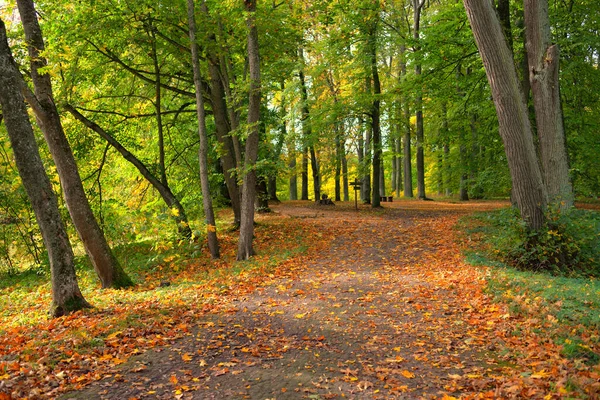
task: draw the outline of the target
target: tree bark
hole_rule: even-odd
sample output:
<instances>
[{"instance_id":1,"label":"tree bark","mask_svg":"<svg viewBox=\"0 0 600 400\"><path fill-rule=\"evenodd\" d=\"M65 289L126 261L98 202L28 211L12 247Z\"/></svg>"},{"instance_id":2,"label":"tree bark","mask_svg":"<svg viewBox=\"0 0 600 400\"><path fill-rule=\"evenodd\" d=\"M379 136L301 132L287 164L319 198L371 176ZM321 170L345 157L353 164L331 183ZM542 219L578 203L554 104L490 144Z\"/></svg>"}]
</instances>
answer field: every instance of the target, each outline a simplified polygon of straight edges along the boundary
<instances>
[{"instance_id":1,"label":"tree bark","mask_svg":"<svg viewBox=\"0 0 600 400\"><path fill-rule=\"evenodd\" d=\"M335 140L335 174L334 178L335 190L335 197L334 201L341 201L341 176L342 172L341 147L341 140L340 136L339 129L336 124L335 131L336 129Z\"/></svg>"},{"instance_id":2,"label":"tree bark","mask_svg":"<svg viewBox=\"0 0 600 400\"><path fill-rule=\"evenodd\" d=\"M490 0L463 0L475 39L483 61L498 116L500 134L504 143L513 185L512 193L524 220L530 229L537 230L541 229L545 221L544 212L547 203L547 195L536 155L528 112L520 90L520 83L516 72L512 55L505 38L496 13Z\"/></svg>"},{"instance_id":3,"label":"tree bark","mask_svg":"<svg viewBox=\"0 0 600 400\"><path fill-rule=\"evenodd\" d=\"M6 127L19 173L35 214L48 253L51 271L52 293L52 304L50 313L54 318L78 309L90 306L82 295L78 285L74 265L74 256L65 226L60 215L57 199L43 165L21 91L24 82L12 57L7 38L4 22L0 19L0 88L0 104L2 108Z\"/></svg>"},{"instance_id":4,"label":"tree bark","mask_svg":"<svg viewBox=\"0 0 600 400\"><path fill-rule=\"evenodd\" d=\"M416 134L417 156L416 162L417 172L417 197L420 199L426 199L425 186L424 146L424 132L423 109L422 103L423 99L422 91L422 87L418 86L415 101L416 123ZM416 53L420 52L421 48L419 44L420 36L420 24L421 12L426 0L413 0L413 38L416 44L415 49ZM421 55L417 55L417 61L415 65L415 74L419 80L422 72L422 66L418 59ZM420 81L417 85L421 85Z\"/></svg>"},{"instance_id":5,"label":"tree bark","mask_svg":"<svg viewBox=\"0 0 600 400\"><path fill-rule=\"evenodd\" d=\"M302 158L301 169L301 200L309 200L308 195L308 162L309 164L308 155L308 146L303 146Z\"/></svg>"},{"instance_id":6,"label":"tree bark","mask_svg":"<svg viewBox=\"0 0 600 400\"><path fill-rule=\"evenodd\" d=\"M296 165L297 165L296 156L296 151L294 145L288 145L288 154L289 160L288 164L289 170L289 200L298 200L297 176Z\"/></svg>"},{"instance_id":7,"label":"tree bark","mask_svg":"<svg viewBox=\"0 0 600 400\"><path fill-rule=\"evenodd\" d=\"M203 201L203 208L205 216L207 240L210 253L213 259L219 258L220 254L218 240L216 230L216 225L210 190L208 167L208 139L206 129L206 120L200 70L198 50L198 46L196 42L196 27L194 7L194 0L187 0L187 6L188 24L194 80L196 92L196 105L198 125L198 131L200 143L199 150L199 163L201 186ZM224 174L228 174L227 170ZM232 205L234 199L232 198Z\"/></svg>"},{"instance_id":8,"label":"tree bark","mask_svg":"<svg viewBox=\"0 0 600 400\"><path fill-rule=\"evenodd\" d=\"M548 193L549 201L558 204L564 210L573 206L574 197L570 178L559 86L559 46L551 43L551 36L548 12L548 0L524 0L524 6L526 43L529 68L529 79L531 87L534 106L543 178Z\"/></svg>"},{"instance_id":9,"label":"tree bark","mask_svg":"<svg viewBox=\"0 0 600 400\"><path fill-rule=\"evenodd\" d=\"M403 142L404 175L404 198L413 198L412 171L411 137L410 114L410 106L407 97L403 94L401 101L402 103L404 127ZM401 76L406 78L406 62L404 59L405 48L403 44L400 49L401 57Z\"/></svg>"},{"instance_id":10,"label":"tree bark","mask_svg":"<svg viewBox=\"0 0 600 400\"><path fill-rule=\"evenodd\" d=\"M345 148L345 144L346 143L342 142L341 150L342 154L342 168L343 190L343 200L345 201L349 201L349 186L348 171L348 167Z\"/></svg>"},{"instance_id":11,"label":"tree bark","mask_svg":"<svg viewBox=\"0 0 600 400\"><path fill-rule=\"evenodd\" d=\"M79 236L104 289L111 287L118 288L134 285L117 260L109 246L88 202L71 148L65 135L53 97L50 76L42 71L46 64L46 60L42 55L45 47L34 4L32 0L19 0L17 3L24 29L31 61L31 76L34 87L34 95L28 98L33 108L57 169L66 205Z\"/></svg>"},{"instance_id":12,"label":"tree bark","mask_svg":"<svg viewBox=\"0 0 600 400\"><path fill-rule=\"evenodd\" d=\"M247 45L250 83L248 111L248 125L249 133L246 141L244 167L245 174L243 179L241 211L241 221L238 247L237 260L245 260L255 254L252 244L254 231L254 203L256 195L256 173L255 166L258 154L259 140L259 128L261 93L260 66L258 33L255 14L257 0L244 0L244 4L247 15L246 23L248 31Z\"/></svg>"},{"instance_id":13,"label":"tree bark","mask_svg":"<svg viewBox=\"0 0 600 400\"><path fill-rule=\"evenodd\" d=\"M373 22L369 38L371 72L373 84L373 100L371 110L371 124L373 136L373 157L372 161L373 177L373 184L371 205L373 209L381 206L381 183L382 171L381 158L382 154L380 116L380 104L381 86L377 64L376 27L376 22Z\"/></svg>"}]
</instances>

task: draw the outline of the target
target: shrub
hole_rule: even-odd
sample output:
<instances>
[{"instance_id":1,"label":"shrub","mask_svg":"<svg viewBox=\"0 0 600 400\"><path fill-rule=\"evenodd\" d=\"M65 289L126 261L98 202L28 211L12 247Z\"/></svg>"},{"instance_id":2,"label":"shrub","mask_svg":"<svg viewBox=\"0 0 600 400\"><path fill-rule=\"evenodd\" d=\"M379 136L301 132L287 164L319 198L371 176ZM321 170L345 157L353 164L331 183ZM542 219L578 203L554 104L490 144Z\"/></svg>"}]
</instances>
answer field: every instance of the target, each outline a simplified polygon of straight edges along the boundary
<instances>
[{"instance_id":1,"label":"shrub","mask_svg":"<svg viewBox=\"0 0 600 400\"><path fill-rule=\"evenodd\" d=\"M492 253L496 259L520 269L539 271L547 271L557 274L582 274L596 276L600 276L600 213L594 211L573 209L563 213L557 208L550 208L546 213L547 221L544 227L539 231L530 231L518 215L517 211L513 209L505 209L490 213L485 219L495 228L486 236L491 248Z\"/></svg>"}]
</instances>

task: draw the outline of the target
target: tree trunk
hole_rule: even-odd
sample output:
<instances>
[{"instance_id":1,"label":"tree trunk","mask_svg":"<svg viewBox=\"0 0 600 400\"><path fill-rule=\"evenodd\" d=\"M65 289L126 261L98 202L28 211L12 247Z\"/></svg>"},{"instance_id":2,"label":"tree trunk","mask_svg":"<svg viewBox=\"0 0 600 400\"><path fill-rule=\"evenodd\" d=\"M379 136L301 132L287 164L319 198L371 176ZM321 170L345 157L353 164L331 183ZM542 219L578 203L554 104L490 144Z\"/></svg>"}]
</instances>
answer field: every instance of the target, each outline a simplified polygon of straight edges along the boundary
<instances>
[{"instance_id":1,"label":"tree trunk","mask_svg":"<svg viewBox=\"0 0 600 400\"><path fill-rule=\"evenodd\" d=\"M269 196L268 191L267 178L263 176L257 176L256 195L255 207L256 211L262 213L266 213L271 212L269 205Z\"/></svg>"},{"instance_id":2,"label":"tree trunk","mask_svg":"<svg viewBox=\"0 0 600 400\"><path fill-rule=\"evenodd\" d=\"M422 90L421 83L418 82L417 92L415 100L416 122L416 134L417 156L416 164L417 170L417 197L420 199L426 199L425 184L424 146L424 128L422 100ZM415 49L416 53L420 52L421 48L419 44L420 36L420 24L421 12L426 0L413 0L413 9L414 13L413 26L413 38L416 44ZM419 60L420 55L417 55L417 61L415 65L415 74L419 81L422 71L422 67Z\"/></svg>"},{"instance_id":3,"label":"tree trunk","mask_svg":"<svg viewBox=\"0 0 600 400\"><path fill-rule=\"evenodd\" d=\"M196 105L198 125L198 130L200 142L199 151L199 163L201 186L203 201L203 207L206 223L206 231L208 242L209 251L213 259L219 258L220 254L219 249L219 245L216 230L216 225L210 190L208 167L208 139L206 129L206 121L199 60L199 51L196 41L196 28L194 8L194 0L187 0L187 5L188 23L192 62L195 90L196 88ZM226 175L229 172L225 171Z\"/></svg>"},{"instance_id":4,"label":"tree trunk","mask_svg":"<svg viewBox=\"0 0 600 400\"><path fill-rule=\"evenodd\" d=\"M297 174L296 167L297 163L296 158L296 152L294 146L288 146L288 153L289 161L288 166L290 171L289 180L289 200L297 200L298 189L297 186Z\"/></svg>"},{"instance_id":5,"label":"tree trunk","mask_svg":"<svg viewBox=\"0 0 600 400\"><path fill-rule=\"evenodd\" d=\"M444 156L444 168L445 176L444 185L445 189L444 194L448 197L452 195L452 184L451 186L452 178L452 172L450 160L450 147L448 143L445 143L443 148Z\"/></svg>"},{"instance_id":6,"label":"tree trunk","mask_svg":"<svg viewBox=\"0 0 600 400\"><path fill-rule=\"evenodd\" d=\"M402 146L400 137L397 137L394 142L395 147L394 151L396 155L396 196L400 197L400 193L404 190L403 185L403 170L402 165L403 161L402 154ZM400 130L397 131L400 133Z\"/></svg>"},{"instance_id":7,"label":"tree trunk","mask_svg":"<svg viewBox=\"0 0 600 400\"><path fill-rule=\"evenodd\" d=\"M336 129L335 142L335 174L334 178L335 190L335 197L334 201L341 201L341 178L342 170L341 141L339 132L339 128L336 126L335 131Z\"/></svg>"},{"instance_id":8,"label":"tree trunk","mask_svg":"<svg viewBox=\"0 0 600 400\"><path fill-rule=\"evenodd\" d=\"M312 134L312 128L310 120L310 112L308 104L308 94L303 70L299 70L299 76L301 87L302 109L302 124L303 138L305 145L310 153L310 158L313 180L313 189L315 198L314 201L318 202L320 198L320 177L318 161L316 157L316 152L314 146ZM301 48L299 52L299 57L303 59L303 53ZM306 200L308 200L308 182L306 182L307 190ZM303 196L304 194L304 180L303 182Z\"/></svg>"},{"instance_id":9,"label":"tree trunk","mask_svg":"<svg viewBox=\"0 0 600 400\"><path fill-rule=\"evenodd\" d=\"M342 148L341 146L342 154L342 166L343 188L343 200L345 201L349 201L349 190L348 167L345 148L345 143L342 143Z\"/></svg>"},{"instance_id":10,"label":"tree trunk","mask_svg":"<svg viewBox=\"0 0 600 400\"><path fill-rule=\"evenodd\" d=\"M311 165L313 180L313 187L315 202L319 202L321 193L320 186L320 169L319 164L314 146L309 146L310 153L310 157Z\"/></svg>"},{"instance_id":11,"label":"tree trunk","mask_svg":"<svg viewBox=\"0 0 600 400\"><path fill-rule=\"evenodd\" d=\"M150 38L152 51L151 50L151 55L153 63L155 79L155 111L158 137L158 141L159 163L158 162L159 175L161 182L164 186L168 186L168 182L166 174L164 137L164 129L162 119L162 113L161 80L162 78L158 59L156 43L156 37L154 28L151 21L148 28L148 34Z\"/></svg>"},{"instance_id":12,"label":"tree trunk","mask_svg":"<svg viewBox=\"0 0 600 400\"><path fill-rule=\"evenodd\" d=\"M256 194L256 172L255 168L257 159L259 143L259 128L261 93L260 67L258 33L256 22L256 0L244 0L245 9L247 13L246 22L248 30L248 42L247 46L250 84L248 111L248 125L249 133L246 141L244 167L245 174L243 179L241 213L241 221L238 247L237 260L245 260L255 254L252 244L254 231L254 205Z\"/></svg>"},{"instance_id":13,"label":"tree trunk","mask_svg":"<svg viewBox=\"0 0 600 400\"><path fill-rule=\"evenodd\" d=\"M530 229L537 230L542 228L544 221L544 211L547 204L547 195L536 155L527 108L522 96L519 82L511 52L505 39L496 13L490 0L463 0L475 39L483 61L498 116L500 133L504 143L513 185L512 193L524 220Z\"/></svg>"},{"instance_id":14,"label":"tree trunk","mask_svg":"<svg viewBox=\"0 0 600 400\"><path fill-rule=\"evenodd\" d=\"M364 121L361 119L359 122L359 133L357 150L358 162L359 166L358 167L358 174L360 178L361 183L360 190L360 199L364 204L366 198L364 180L364 174L365 156L364 158L365 151L363 131Z\"/></svg>"},{"instance_id":15,"label":"tree trunk","mask_svg":"<svg viewBox=\"0 0 600 400\"><path fill-rule=\"evenodd\" d=\"M371 110L371 115L373 138L373 182L372 199L371 204L373 208L380 207L381 196L382 160L381 130L380 121L380 103L381 87L377 65L376 28L376 22L374 22L370 34L369 39L371 68L371 72L373 84L373 100ZM376 17L373 21L377 21Z\"/></svg>"},{"instance_id":16,"label":"tree trunk","mask_svg":"<svg viewBox=\"0 0 600 400\"><path fill-rule=\"evenodd\" d=\"M301 174L301 200L309 200L308 195L308 147L304 146L302 155Z\"/></svg>"},{"instance_id":17,"label":"tree trunk","mask_svg":"<svg viewBox=\"0 0 600 400\"><path fill-rule=\"evenodd\" d=\"M526 45L527 49L530 81L534 106L543 178L550 201L557 204L564 210L573 206L574 197L570 179L559 87L559 46L551 43L551 36L548 12L548 0L524 0Z\"/></svg>"},{"instance_id":18,"label":"tree trunk","mask_svg":"<svg viewBox=\"0 0 600 400\"><path fill-rule=\"evenodd\" d=\"M403 124L404 128L403 141L404 176L404 198L413 198L412 171L411 137L410 114L410 106L407 97L403 95L401 100L403 111ZM403 44L400 51L401 55L401 76L406 77L406 62L404 59L405 48Z\"/></svg>"},{"instance_id":19,"label":"tree trunk","mask_svg":"<svg viewBox=\"0 0 600 400\"><path fill-rule=\"evenodd\" d=\"M0 104L3 110L6 127L19 173L35 214L48 253L51 271L52 297L51 316L57 317L78 309L90 306L83 297L78 285L74 265L74 257L66 229L59 212L57 199L43 165L23 97L20 90L25 84L13 59L8 44L4 22L0 19L0 88Z\"/></svg>"},{"instance_id":20,"label":"tree trunk","mask_svg":"<svg viewBox=\"0 0 600 400\"><path fill-rule=\"evenodd\" d=\"M29 54L31 61L31 74L35 94L28 99L35 113L57 169L66 205L75 227L96 272L100 279L103 288L112 287L116 288L132 286L133 284L113 254L92 211L84 190L72 150L65 135L53 97L50 76L42 71L46 64L46 60L42 55L45 48L41 29L38 22L35 8L32 0L18 0L18 6L28 45Z\"/></svg>"},{"instance_id":21,"label":"tree trunk","mask_svg":"<svg viewBox=\"0 0 600 400\"><path fill-rule=\"evenodd\" d=\"M208 37L210 44L207 48L208 71L210 79L211 85L210 95L215 126L215 133L218 141L221 146L220 157L224 172L224 177L229 195L234 216L234 226L239 226L241 217L240 204L240 190L238 185L236 168L241 164L241 151L238 156L239 149L236 149L237 136L231 134L239 126L237 113L233 110L228 109L226 99L233 101L231 94L226 89L229 85L229 79L228 75L221 72L227 67L220 65L226 62L224 57L219 57L216 53L217 42L215 34L209 34ZM201 10L210 19L210 15L205 0L201 4Z\"/></svg>"}]
</instances>

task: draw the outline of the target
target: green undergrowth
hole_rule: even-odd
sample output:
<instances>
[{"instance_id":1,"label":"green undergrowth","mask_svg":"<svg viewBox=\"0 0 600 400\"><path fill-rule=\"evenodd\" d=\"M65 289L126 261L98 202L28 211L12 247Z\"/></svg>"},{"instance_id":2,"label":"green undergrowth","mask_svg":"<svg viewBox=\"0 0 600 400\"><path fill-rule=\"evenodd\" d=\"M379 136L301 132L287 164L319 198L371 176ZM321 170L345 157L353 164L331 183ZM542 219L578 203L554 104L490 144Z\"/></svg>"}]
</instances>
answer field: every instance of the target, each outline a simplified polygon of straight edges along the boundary
<instances>
[{"instance_id":1,"label":"green undergrowth","mask_svg":"<svg viewBox=\"0 0 600 400\"><path fill-rule=\"evenodd\" d=\"M584 277L600 277L600 212L593 210L582 210L576 209L566 212L551 209L547 213L547 222L541 230L536 232L529 231L514 208L506 208L489 212L478 213L463 220L459 226L460 231L476 244L476 251L479 256L514 267L521 270L544 272L559 276Z\"/></svg>"},{"instance_id":2,"label":"green undergrowth","mask_svg":"<svg viewBox=\"0 0 600 400\"><path fill-rule=\"evenodd\" d=\"M514 213L509 208L476 214L462 219L457 226L464 243L469 243L469 247L464 249L467 262L479 266L486 266L490 268L487 290L496 300L507 305L512 315L517 315L529 320L539 320L539 329L537 333L549 338L562 346L562 355L588 365L600 364L600 281L598 277L598 261L591 260L598 255L599 239L583 238L579 234L569 240L582 244L580 258L582 265L574 265L570 268L537 268L529 269L525 266L513 263L506 253L516 246L522 245L523 238L514 227ZM569 222L574 226L584 226L581 231L589 235L591 226L597 235L600 218L598 211L575 210L569 217L578 220Z\"/></svg>"}]
</instances>

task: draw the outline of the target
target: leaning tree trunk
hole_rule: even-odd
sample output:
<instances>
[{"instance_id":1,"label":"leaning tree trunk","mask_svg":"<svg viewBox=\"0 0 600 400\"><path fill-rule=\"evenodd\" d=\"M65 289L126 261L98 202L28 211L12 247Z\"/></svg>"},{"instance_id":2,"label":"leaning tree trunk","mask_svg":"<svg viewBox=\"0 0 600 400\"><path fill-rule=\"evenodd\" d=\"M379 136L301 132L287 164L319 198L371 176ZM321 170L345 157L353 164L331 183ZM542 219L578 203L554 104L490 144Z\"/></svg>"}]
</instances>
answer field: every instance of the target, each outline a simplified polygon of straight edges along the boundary
<instances>
[{"instance_id":1,"label":"leaning tree trunk","mask_svg":"<svg viewBox=\"0 0 600 400\"><path fill-rule=\"evenodd\" d=\"M560 204L562 210L572 207L574 199L573 190L569 176L569 169L559 87L559 46L551 43L551 36L548 12L548 0L525 0L524 5L526 43L529 68L529 78L535 111L535 115L543 177L550 201Z\"/></svg>"},{"instance_id":2,"label":"leaning tree trunk","mask_svg":"<svg viewBox=\"0 0 600 400\"><path fill-rule=\"evenodd\" d=\"M59 212L57 199L43 165L23 97L20 90L25 84L13 59L8 44L5 25L0 19L0 88L0 104L4 113L5 123L20 176L36 216L48 254L51 268L52 298L51 316L57 317L78 309L90 306L83 297L78 285L74 265L74 257L66 229Z\"/></svg>"},{"instance_id":3,"label":"leaning tree trunk","mask_svg":"<svg viewBox=\"0 0 600 400\"><path fill-rule=\"evenodd\" d=\"M118 262L109 246L88 202L71 148L65 135L53 97L50 76L42 70L46 65L46 60L42 55L45 47L34 4L32 0L20 0L17 2L27 41L31 64L31 74L35 94L29 96L28 100L33 108L56 166L62 187L66 205L75 227L95 270L99 277L103 288L113 287L117 288L130 286L134 284Z\"/></svg>"},{"instance_id":4,"label":"leaning tree trunk","mask_svg":"<svg viewBox=\"0 0 600 400\"><path fill-rule=\"evenodd\" d=\"M255 254L252 244L254 231L254 205L256 193L256 173L255 166L258 154L259 140L259 128L261 93L260 68L258 33L255 14L256 10L256 0L243 0L247 14L246 22L248 30L248 62L250 83L248 111L248 124L249 134L246 141L244 167L245 174L243 179L241 211L241 221L238 247L237 260L245 260Z\"/></svg>"},{"instance_id":5,"label":"leaning tree trunk","mask_svg":"<svg viewBox=\"0 0 600 400\"><path fill-rule=\"evenodd\" d=\"M508 46L496 13L490 0L463 0L475 39L481 55L491 89L499 121L499 130L504 143L513 185L512 193L524 220L530 229L537 230L542 228L545 219L544 212L547 202L547 196L537 158L527 108L520 90L520 84L515 68L511 51Z\"/></svg>"},{"instance_id":6,"label":"leaning tree trunk","mask_svg":"<svg viewBox=\"0 0 600 400\"><path fill-rule=\"evenodd\" d=\"M212 258L219 258L219 246L216 231L216 226L209 181L208 166L208 139L206 129L206 119L205 115L203 94L199 61L198 48L196 41L196 28L194 8L194 0L187 0L187 8L189 33L194 82L196 93L196 105L198 125L198 130L200 143L199 150L199 164L201 185L203 201L203 206L206 222L207 235L209 250Z\"/></svg>"},{"instance_id":7,"label":"leaning tree trunk","mask_svg":"<svg viewBox=\"0 0 600 400\"><path fill-rule=\"evenodd\" d=\"M121 154L123 158L135 166L142 175L158 192L165 203L172 212L170 213L177 225L180 237L188 239L191 237L191 229L189 225L186 213L181 203L173 193L169 186L165 186L141 161L124 147L118 141L102 128L94 122L84 116L70 104L66 104L64 108L87 127L97 133L109 144Z\"/></svg>"}]
</instances>

